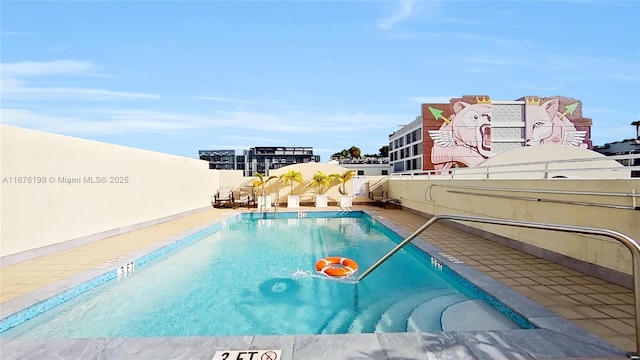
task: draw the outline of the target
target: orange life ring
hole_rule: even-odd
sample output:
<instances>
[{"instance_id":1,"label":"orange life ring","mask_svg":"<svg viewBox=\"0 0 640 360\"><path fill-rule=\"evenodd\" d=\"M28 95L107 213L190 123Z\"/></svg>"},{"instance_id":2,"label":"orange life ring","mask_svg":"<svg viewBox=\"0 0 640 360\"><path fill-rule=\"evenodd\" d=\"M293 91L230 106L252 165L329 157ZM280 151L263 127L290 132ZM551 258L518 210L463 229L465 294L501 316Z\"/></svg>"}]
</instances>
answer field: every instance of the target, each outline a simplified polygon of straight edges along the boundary
<instances>
[{"instance_id":1,"label":"orange life ring","mask_svg":"<svg viewBox=\"0 0 640 360\"><path fill-rule=\"evenodd\" d=\"M318 260L315 265L317 272L321 272L328 276L335 277L346 277L351 275L358 270L358 266L356 262L352 260L347 258L335 257L326 257Z\"/></svg>"}]
</instances>

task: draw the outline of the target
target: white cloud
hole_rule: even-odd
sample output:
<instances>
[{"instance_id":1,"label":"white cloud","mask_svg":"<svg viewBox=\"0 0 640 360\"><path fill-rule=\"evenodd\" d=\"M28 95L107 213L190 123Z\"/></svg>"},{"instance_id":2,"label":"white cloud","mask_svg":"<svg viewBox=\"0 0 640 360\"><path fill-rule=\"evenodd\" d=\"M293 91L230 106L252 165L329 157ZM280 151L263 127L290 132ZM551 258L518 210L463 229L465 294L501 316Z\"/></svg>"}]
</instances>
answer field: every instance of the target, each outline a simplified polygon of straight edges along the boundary
<instances>
[{"instance_id":1,"label":"white cloud","mask_svg":"<svg viewBox=\"0 0 640 360\"><path fill-rule=\"evenodd\" d=\"M613 80L617 80L626 82L629 81L636 81L638 77L630 74L616 73L608 73L604 75Z\"/></svg>"},{"instance_id":2,"label":"white cloud","mask_svg":"<svg viewBox=\"0 0 640 360\"><path fill-rule=\"evenodd\" d=\"M54 60L56 61L45 62L27 61L11 63L4 63L0 64L1 73L3 77L12 78L17 77L42 75L86 73L97 68L96 66L90 62L85 61L65 60Z\"/></svg>"},{"instance_id":3,"label":"white cloud","mask_svg":"<svg viewBox=\"0 0 640 360\"><path fill-rule=\"evenodd\" d=\"M57 100L65 98L71 98L75 100L94 101L119 100L129 100L156 99L160 97L158 94L152 94L128 92L89 88L59 87L31 87L25 86L23 82L9 80L2 82L2 96L6 99L53 100Z\"/></svg>"},{"instance_id":4,"label":"white cloud","mask_svg":"<svg viewBox=\"0 0 640 360\"><path fill-rule=\"evenodd\" d=\"M88 111L78 116L76 108L73 115L45 113L21 109L1 108L0 113L3 123L39 130L67 134L112 134L135 133L173 133L191 130L205 131L214 130L218 132L225 129L248 130L258 139L276 133L281 137L283 132L288 137L326 134L335 137L343 136L350 138L356 133L361 134L364 125L367 129L383 129L396 122L397 116L376 114L354 113L321 114L312 112L302 113L264 113L243 111L193 115L184 113L163 112L135 109Z\"/></svg>"},{"instance_id":5,"label":"white cloud","mask_svg":"<svg viewBox=\"0 0 640 360\"><path fill-rule=\"evenodd\" d=\"M410 17L413 13L416 0L399 0L399 7L395 11L390 17L378 20L377 25L380 29L386 30L390 29L400 22Z\"/></svg>"},{"instance_id":6,"label":"white cloud","mask_svg":"<svg viewBox=\"0 0 640 360\"><path fill-rule=\"evenodd\" d=\"M6 100L57 100L68 98L75 100L92 101L155 99L161 97L156 94L151 94L91 88L71 87L60 86L56 87L31 87L26 79L44 76L79 75L96 75L97 67L92 62L69 60L56 60L48 62L42 62L28 61L0 64L1 75L0 82L2 98Z\"/></svg>"},{"instance_id":7,"label":"white cloud","mask_svg":"<svg viewBox=\"0 0 640 360\"><path fill-rule=\"evenodd\" d=\"M6 124L55 133L68 134L116 134L137 132L146 133L170 133L182 130L192 129L197 124L197 120L201 121L204 119L177 114L157 113L141 111L128 111L93 113L87 113L80 115L58 115L44 114L33 111L20 109L2 108L0 114L3 123Z\"/></svg>"},{"instance_id":8,"label":"white cloud","mask_svg":"<svg viewBox=\"0 0 640 360\"><path fill-rule=\"evenodd\" d=\"M212 96L200 96L195 99L210 101L226 103L241 104L254 104L257 102L254 100L243 99L237 98L228 97Z\"/></svg>"}]
</instances>

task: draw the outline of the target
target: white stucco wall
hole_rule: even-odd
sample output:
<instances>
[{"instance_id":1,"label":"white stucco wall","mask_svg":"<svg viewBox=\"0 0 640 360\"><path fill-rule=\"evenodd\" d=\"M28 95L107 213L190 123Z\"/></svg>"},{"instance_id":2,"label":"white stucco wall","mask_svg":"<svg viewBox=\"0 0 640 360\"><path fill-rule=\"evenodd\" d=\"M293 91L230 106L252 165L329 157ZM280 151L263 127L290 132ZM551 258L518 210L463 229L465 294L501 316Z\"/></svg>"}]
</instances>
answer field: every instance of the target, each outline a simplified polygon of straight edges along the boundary
<instances>
[{"instance_id":1,"label":"white stucco wall","mask_svg":"<svg viewBox=\"0 0 640 360\"><path fill-rule=\"evenodd\" d=\"M199 160L30 130L6 125L0 125L0 194L1 198L0 235L0 255L4 256L110 230L133 225L210 206L210 198L219 186L219 172L209 169L206 161Z\"/></svg>"},{"instance_id":2,"label":"white stucco wall","mask_svg":"<svg viewBox=\"0 0 640 360\"><path fill-rule=\"evenodd\" d=\"M627 208L615 208L614 206L633 207L633 199L628 196L611 196L594 194L630 194L640 192L640 181L633 179L595 180L572 179L469 180L391 180L388 185L390 197L400 199L404 207L430 215L445 214L467 215L609 229L623 233L635 239L640 239L640 211ZM615 240L603 237L493 225L468 223L473 227L573 258L625 273L631 274L631 255L627 248ZM603 203L611 207L596 206Z\"/></svg>"}]
</instances>

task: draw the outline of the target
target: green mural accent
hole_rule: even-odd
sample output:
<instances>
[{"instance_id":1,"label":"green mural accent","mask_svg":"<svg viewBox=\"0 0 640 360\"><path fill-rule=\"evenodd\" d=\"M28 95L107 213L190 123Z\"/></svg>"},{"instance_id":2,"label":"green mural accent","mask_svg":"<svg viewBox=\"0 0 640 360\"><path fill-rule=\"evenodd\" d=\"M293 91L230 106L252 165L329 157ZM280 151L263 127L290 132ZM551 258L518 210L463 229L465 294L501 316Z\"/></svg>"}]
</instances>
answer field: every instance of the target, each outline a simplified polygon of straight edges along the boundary
<instances>
[{"instance_id":1,"label":"green mural accent","mask_svg":"<svg viewBox=\"0 0 640 360\"><path fill-rule=\"evenodd\" d=\"M567 114L572 115L580 104L580 102L579 101L571 104L566 105L565 107L565 111L561 114L559 116L561 119L565 117Z\"/></svg>"},{"instance_id":2,"label":"green mural accent","mask_svg":"<svg viewBox=\"0 0 640 360\"><path fill-rule=\"evenodd\" d=\"M440 120L441 119L447 123L447 124L451 123L451 120L446 117L442 115L444 111L436 108L430 107L428 107L429 110L436 120Z\"/></svg>"}]
</instances>

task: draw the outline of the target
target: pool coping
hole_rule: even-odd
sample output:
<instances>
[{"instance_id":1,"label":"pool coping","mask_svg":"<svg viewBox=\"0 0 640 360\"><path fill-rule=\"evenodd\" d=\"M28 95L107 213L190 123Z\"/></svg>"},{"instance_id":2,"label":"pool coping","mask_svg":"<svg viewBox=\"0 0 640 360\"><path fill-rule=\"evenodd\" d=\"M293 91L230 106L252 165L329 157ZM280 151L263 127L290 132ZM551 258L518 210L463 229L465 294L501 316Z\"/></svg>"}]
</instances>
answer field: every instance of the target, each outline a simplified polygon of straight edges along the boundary
<instances>
[{"instance_id":1,"label":"pool coping","mask_svg":"<svg viewBox=\"0 0 640 360\"><path fill-rule=\"evenodd\" d=\"M3 358L16 359L39 354L49 357L56 353L78 358L90 358L109 359L113 358L168 359L211 359L217 350L282 349L281 360L343 359L366 358L381 359L434 358L473 359L550 359L583 357L624 357L624 352L597 336L563 318L467 264L456 261L439 249L418 236L412 243L450 270L523 317L538 328L499 331L387 333L320 335L206 337L134 338L82 339L1 339ZM215 231L240 218L239 212L166 238L145 248L116 259L111 263L94 268L2 304L0 317L3 321L9 316L91 281L104 282L125 271L127 264L185 240L208 229ZM391 221L366 210L354 210L365 214L404 238L411 234ZM283 215L291 212L282 210Z\"/></svg>"}]
</instances>

